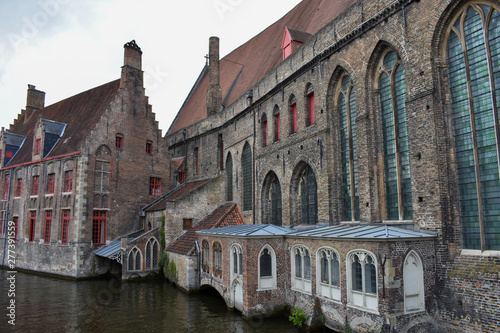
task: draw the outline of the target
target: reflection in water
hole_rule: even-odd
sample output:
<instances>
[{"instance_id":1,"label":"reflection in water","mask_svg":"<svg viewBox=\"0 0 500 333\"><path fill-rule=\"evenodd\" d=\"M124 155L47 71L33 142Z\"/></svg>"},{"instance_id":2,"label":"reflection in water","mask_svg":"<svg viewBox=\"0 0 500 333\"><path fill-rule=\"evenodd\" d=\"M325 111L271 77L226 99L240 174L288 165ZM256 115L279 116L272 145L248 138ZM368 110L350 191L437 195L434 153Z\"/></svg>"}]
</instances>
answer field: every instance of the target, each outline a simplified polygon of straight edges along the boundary
<instances>
[{"instance_id":1,"label":"reflection in water","mask_svg":"<svg viewBox=\"0 0 500 333\"><path fill-rule=\"evenodd\" d=\"M244 321L239 313L228 311L222 298L215 292L206 292L188 295L184 293L162 280L134 282L127 283L113 278L83 281L70 281L17 272L15 285L16 327L9 325L6 308L10 299L7 295L9 287L7 270L0 270L0 306L2 310L0 320L0 332L93 332L97 333L114 332L200 332L245 333L249 332L264 333L298 332L285 317L265 320Z\"/></svg>"}]
</instances>

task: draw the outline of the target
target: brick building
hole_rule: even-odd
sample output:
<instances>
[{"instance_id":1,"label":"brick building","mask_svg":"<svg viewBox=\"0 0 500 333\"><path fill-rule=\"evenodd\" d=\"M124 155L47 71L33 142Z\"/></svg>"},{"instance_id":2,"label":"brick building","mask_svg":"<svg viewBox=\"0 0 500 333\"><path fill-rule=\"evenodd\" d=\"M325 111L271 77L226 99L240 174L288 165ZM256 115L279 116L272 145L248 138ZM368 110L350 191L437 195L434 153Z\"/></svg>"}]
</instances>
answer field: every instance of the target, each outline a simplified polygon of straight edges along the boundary
<instances>
[{"instance_id":1,"label":"brick building","mask_svg":"<svg viewBox=\"0 0 500 333\"><path fill-rule=\"evenodd\" d=\"M2 129L0 144L1 199L0 204L1 224L0 253L3 265L7 266L7 220L15 223L15 231L9 230L17 240L15 247L15 264L17 268L78 278L103 274L111 270L121 272L122 251L115 251L103 257L94 255L95 251L116 240L120 243L120 237L136 237L145 229L139 218L140 208L160 196L166 188L170 187L168 173L162 166L167 164L161 132L145 93L141 63L142 51L133 41L124 45L124 64L121 71L121 78L48 106L44 105L45 93L29 86L26 107L8 130ZM150 257L158 261L160 247L156 246L156 254L150 253Z\"/></svg>"},{"instance_id":2,"label":"brick building","mask_svg":"<svg viewBox=\"0 0 500 333\"><path fill-rule=\"evenodd\" d=\"M299 306L314 318L316 299L327 326L337 329L348 323L354 331L394 331L495 332L500 325L499 303L500 207L499 123L500 91L499 43L500 5L498 1L403 0L354 1L304 0L278 21L220 60L216 36L209 39L209 60L165 137L172 174L187 182L214 178L223 183L222 203L236 201L247 224L294 228L276 237L241 235L237 226L222 234L218 230L198 232L198 243L209 242L209 262L220 269L219 285L227 302L247 315L272 313L273 309ZM270 287L260 288L258 265L264 250L267 261L278 256L275 279ZM351 234L359 228L375 228L384 235L344 239L334 228L343 228ZM325 262L337 268L339 288L323 283L320 271ZM231 265L233 254L242 256L242 281ZM307 261L310 275L295 269ZM271 302L261 295L272 293Z\"/></svg>"}]
</instances>

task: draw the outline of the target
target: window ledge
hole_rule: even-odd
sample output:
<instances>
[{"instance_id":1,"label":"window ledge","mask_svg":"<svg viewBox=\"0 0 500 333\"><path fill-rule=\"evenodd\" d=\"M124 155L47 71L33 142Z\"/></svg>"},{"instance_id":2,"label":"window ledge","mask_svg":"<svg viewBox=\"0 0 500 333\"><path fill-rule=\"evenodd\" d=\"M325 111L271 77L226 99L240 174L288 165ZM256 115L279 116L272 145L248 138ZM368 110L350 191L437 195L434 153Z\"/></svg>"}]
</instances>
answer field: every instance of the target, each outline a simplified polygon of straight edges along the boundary
<instances>
[{"instance_id":1,"label":"window ledge","mask_svg":"<svg viewBox=\"0 0 500 333\"><path fill-rule=\"evenodd\" d=\"M364 307L358 306L351 304L347 304L347 307L350 308L356 309L362 311L373 314L378 315L380 315L380 312L378 310L366 308Z\"/></svg>"},{"instance_id":2,"label":"window ledge","mask_svg":"<svg viewBox=\"0 0 500 333\"><path fill-rule=\"evenodd\" d=\"M312 291L308 290L301 289L297 287L292 287L291 290L294 291L298 292L312 296Z\"/></svg>"},{"instance_id":3,"label":"window ledge","mask_svg":"<svg viewBox=\"0 0 500 333\"><path fill-rule=\"evenodd\" d=\"M259 288L255 291L261 292L262 291L266 291L277 290L277 287L273 287L269 288Z\"/></svg>"},{"instance_id":4,"label":"window ledge","mask_svg":"<svg viewBox=\"0 0 500 333\"><path fill-rule=\"evenodd\" d=\"M327 301L332 302L336 304L344 306L343 305L343 302L342 304L341 300L336 299L327 297L327 296L322 295L318 293L317 292L316 296L321 299Z\"/></svg>"},{"instance_id":5,"label":"window ledge","mask_svg":"<svg viewBox=\"0 0 500 333\"><path fill-rule=\"evenodd\" d=\"M491 257L500 257L500 251L494 251L490 250L484 251L480 250L476 250L462 249L460 254L466 256L472 256Z\"/></svg>"}]
</instances>

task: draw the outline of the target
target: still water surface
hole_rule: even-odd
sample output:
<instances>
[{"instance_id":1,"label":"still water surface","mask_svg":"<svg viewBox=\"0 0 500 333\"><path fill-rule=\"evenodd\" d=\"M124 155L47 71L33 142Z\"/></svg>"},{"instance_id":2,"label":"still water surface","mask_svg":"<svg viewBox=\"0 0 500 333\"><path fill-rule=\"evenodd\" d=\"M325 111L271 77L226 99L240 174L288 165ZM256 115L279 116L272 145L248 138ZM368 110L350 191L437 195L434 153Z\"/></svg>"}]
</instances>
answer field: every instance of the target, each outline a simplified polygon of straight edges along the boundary
<instances>
[{"instance_id":1,"label":"still water surface","mask_svg":"<svg viewBox=\"0 0 500 333\"><path fill-rule=\"evenodd\" d=\"M10 284L8 271L0 269L0 304L2 311L0 322L0 333L7 332L93 332L97 333L114 332L200 332L245 333L249 332L266 333L300 332L284 317L263 320L247 321L243 320L240 313L228 311L224 302L217 293L206 292L188 295L162 280L134 282L122 282L114 278L82 281L73 281L35 275L19 272L15 273L15 297L9 296ZM9 301L15 299L15 326L8 325Z\"/></svg>"}]
</instances>

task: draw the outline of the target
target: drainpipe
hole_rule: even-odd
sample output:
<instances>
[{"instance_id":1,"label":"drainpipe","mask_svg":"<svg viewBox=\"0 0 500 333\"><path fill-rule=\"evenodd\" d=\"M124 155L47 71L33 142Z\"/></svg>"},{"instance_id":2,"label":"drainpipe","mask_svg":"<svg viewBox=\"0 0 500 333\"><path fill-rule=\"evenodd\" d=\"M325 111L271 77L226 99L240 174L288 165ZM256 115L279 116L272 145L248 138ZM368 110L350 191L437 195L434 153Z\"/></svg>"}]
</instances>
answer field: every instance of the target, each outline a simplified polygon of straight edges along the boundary
<instances>
[{"instance_id":1,"label":"drainpipe","mask_svg":"<svg viewBox=\"0 0 500 333\"><path fill-rule=\"evenodd\" d=\"M197 252L198 264L197 262L198 274L198 289L199 289L201 285L201 281L200 258L200 250L199 245L197 240L195 240L195 243Z\"/></svg>"}]
</instances>

